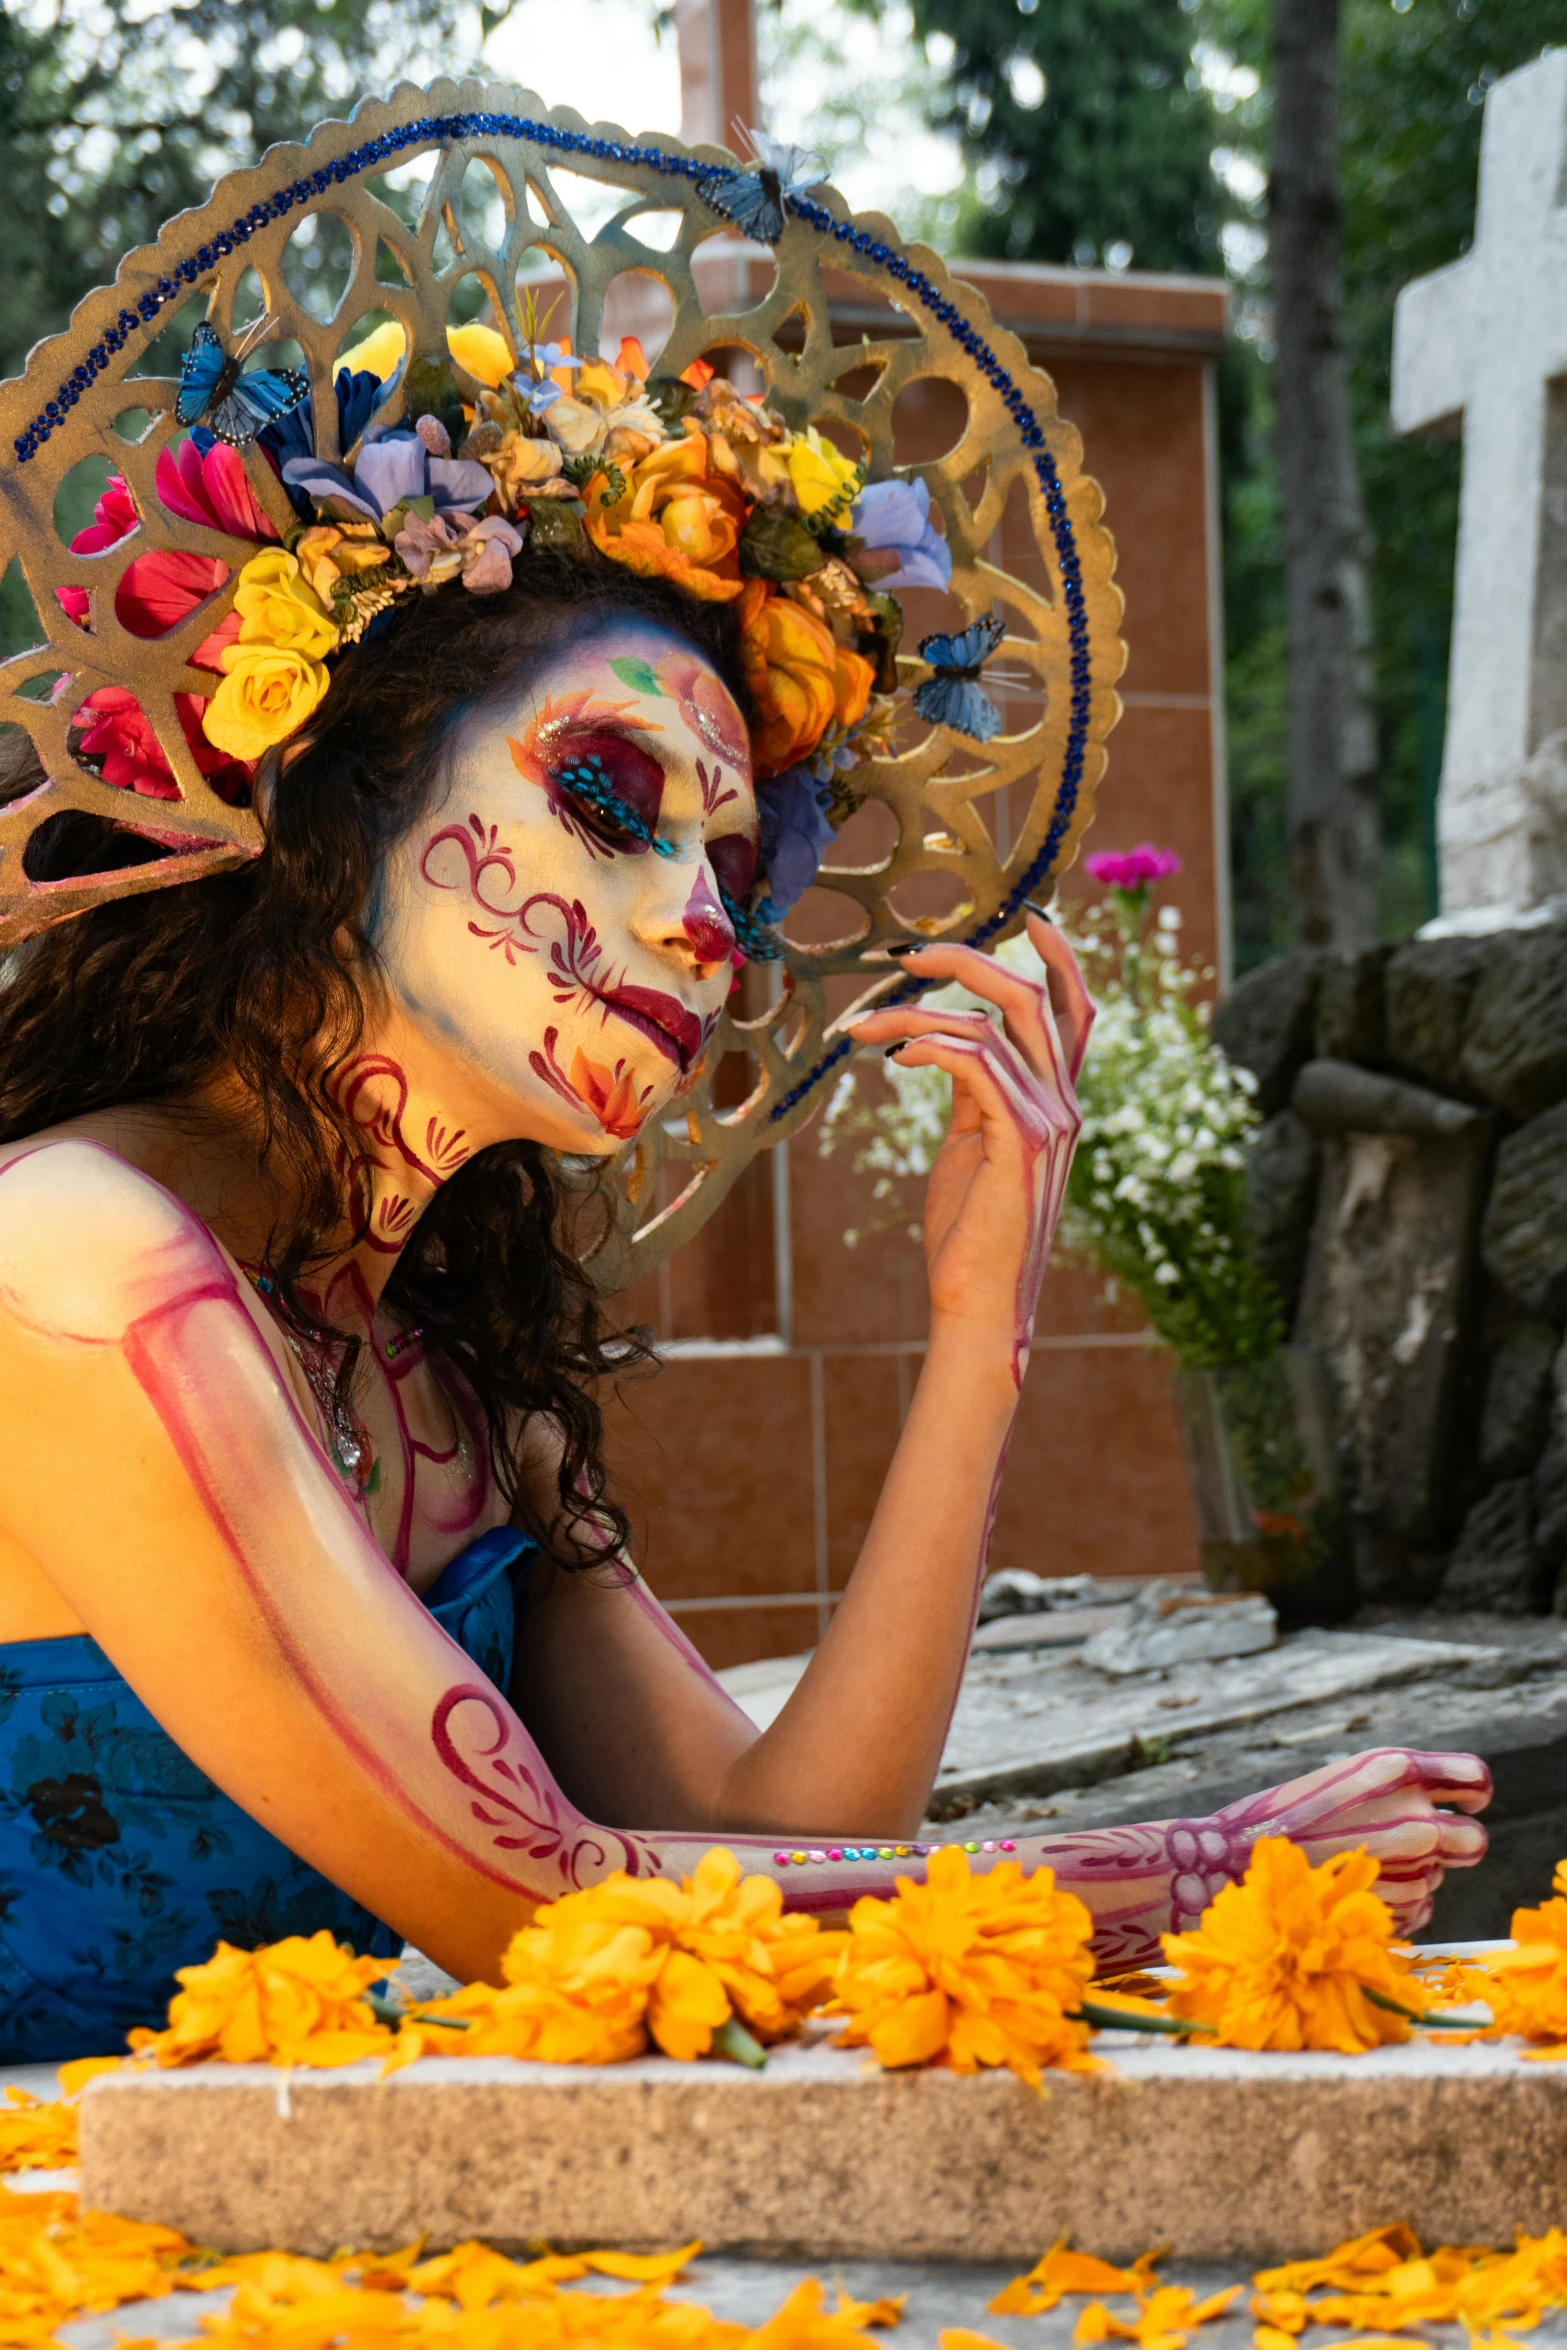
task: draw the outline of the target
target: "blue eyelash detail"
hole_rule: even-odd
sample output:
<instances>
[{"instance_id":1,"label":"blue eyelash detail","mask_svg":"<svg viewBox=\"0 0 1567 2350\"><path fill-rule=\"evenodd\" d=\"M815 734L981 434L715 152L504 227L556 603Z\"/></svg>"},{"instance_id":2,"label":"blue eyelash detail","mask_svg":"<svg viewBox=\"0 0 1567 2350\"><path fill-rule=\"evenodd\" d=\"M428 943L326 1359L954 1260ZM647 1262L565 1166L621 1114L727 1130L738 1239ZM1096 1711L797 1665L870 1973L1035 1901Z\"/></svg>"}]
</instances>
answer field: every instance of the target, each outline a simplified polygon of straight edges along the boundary
<instances>
[{"instance_id":1,"label":"blue eyelash detail","mask_svg":"<svg viewBox=\"0 0 1567 2350\"><path fill-rule=\"evenodd\" d=\"M657 855L671 857L676 853L673 844L659 838L641 815L616 793L599 758L592 757L574 761L555 771L554 778L590 809L633 839L650 848Z\"/></svg>"},{"instance_id":2,"label":"blue eyelash detail","mask_svg":"<svg viewBox=\"0 0 1567 2350\"><path fill-rule=\"evenodd\" d=\"M757 916L744 910L720 884L719 889L720 901L735 933L736 943L748 960L762 962L782 959L785 950L782 942L774 930L760 921Z\"/></svg>"},{"instance_id":3,"label":"blue eyelash detail","mask_svg":"<svg viewBox=\"0 0 1567 2350\"><path fill-rule=\"evenodd\" d=\"M571 762L555 771L554 778L587 807L633 839L651 848L656 855L674 856L674 845L657 837L641 815L614 791L603 765L596 756ZM770 961L780 959L785 949L774 931L743 909L720 885L719 898L733 929L737 944L749 960Z\"/></svg>"}]
</instances>

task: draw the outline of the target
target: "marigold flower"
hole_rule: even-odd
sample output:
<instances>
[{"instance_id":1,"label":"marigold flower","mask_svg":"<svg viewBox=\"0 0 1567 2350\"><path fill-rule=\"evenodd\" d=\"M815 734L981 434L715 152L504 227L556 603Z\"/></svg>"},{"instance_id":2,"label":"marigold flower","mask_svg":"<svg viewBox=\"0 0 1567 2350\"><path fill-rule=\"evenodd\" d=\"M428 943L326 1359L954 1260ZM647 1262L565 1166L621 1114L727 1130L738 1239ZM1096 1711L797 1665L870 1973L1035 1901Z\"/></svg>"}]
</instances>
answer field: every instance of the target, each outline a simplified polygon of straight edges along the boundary
<instances>
[{"instance_id":1,"label":"marigold flower","mask_svg":"<svg viewBox=\"0 0 1567 2350\"><path fill-rule=\"evenodd\" d=\"M1098 2344L1113 2338L1135 2342L1144 2350L1182 2350L1192 2330L1223 2315L1243 2289L1236 2284L1200 2302L1190 2287L1160 2286L1140 2302L1135 2315L1129 2319L1119 2318L1101 2303L1093 2303L1081 2314L1073 2335L1078 2345Z\"/></svg>"},{"instance_id":2,"label":"marigold flower","mask_svg":"<svg viewBox=\"0 0 1567 2350\"><path fill-rule=\"evenodd\" d=\"M612 476L595 473L586 493L588 535L601 552L643 576L661 576L705 601L732 601L742 593L737 551L746 508L738 491L709 468L707 438L694 426L681 439L654 448L623 471L624 493L611 500Z\"/></svg>"},{"instance_id":3,"label":"marigold flower","mask_svg":"<svg viewBox=\"0 0 1567 2350\"><path fill-rule=\"evenodd\" d=\"M394 2036L364 2002L365 1990L390 1972L391 1962L354 1956L323 1929L309 1937L293 1936L250 1952L219 1942L211 1961L176 1971L182 1989L170 2003L168 2027L161 2032L133 2030L128 2042L140 2057L165 2068L210 2060L334 2066L391 2050Z\"/></svg>"},{"instance_id":4,"label":"marigold flower","mask_svg":"<svg viewBox=\"0 0 1567 2350\"><path fill-rule=\"evenodd\" d=\"M735 2017L759 2041L787 2037L824 1994L844 1937L822 1932L813 1918L783 1914L781 1888L771 1877L744 1876L734 1855L720 1848L705 1854L693 1877L676 1884L664 1879L635 1880L617 1871L600 1884L540 1908L532 1925L515 1936L503 1960L506 1988L472 1984L425 2009L425 2020L403 2027L414 2054L433 2048L464 2055L506 2054L567 2063L612 2063L645 2052L650 2040L665 2054L687 2060L707 2055L717 2034ZM441 2018L459 2019L469 2026L455 2049Z\"/></svg>"},{"instance_id":5,"label":"marigold flower","mask_svg":"<svg viewBox=\"0 0 1567 2350\"><path fill-rule=\"evenodd\" d=\"M885 2067L940 2064L960 2073L1004 2065L1036 2087L1045 2065L1083 2071L1099 2068L1087 2052L1088 2026L1076 2012L1092 1978L1091 1914L1078 1898L1056 1888L1053 1870L1042 1866L1027 1877L1015 1861L972 1876L966 1853L954 1845L931 1856L924 1885L900 1876L892 1900L860 1899L849 1914L850 1943L836 1973L831 2011L851 2017L840 2044L869 2045Z\"/></svg>"},{"instance_id":6,"label":"marigold flower","mask_svg":"<svg viewBox=\"0 0 1567 2350\"><path fill-rule=\"evenodd\" d=\"M1515 1948L1486 1954L1473 1968L1472 1981L1491 2005L1494 2035L1517 2033L1533 2040L1556 2044L1549 2053L1567 2055L1567 1860L1554 1871L1553 1897L1534 1909L1518 1909L1510 1927Z\"/></svg>"},{"instance_id":7,"label":"marigold flower","mask_svg":"<svg viewBox=\"0 0 1567 2350\"><path fill-rule=\"evenodd\" d=\"M1352 2054L1409 2037L1411 2016L1423 2014L1427 1996L1405 1957L1392 1947L1393 1913L1374 1891L1378 1862L1362 1849L1334 1855L1314 1869L1301 1849L1282 1838L1265 1838L1255 1844L1244 1881L1223 1888L1192 1933L1161 1937L1167 1959L1182 1972L1168 1993L1170 2015L1210 2026L1220 2044L1256 2050L1330 2049Z\"/></svg>"}]
</instances>

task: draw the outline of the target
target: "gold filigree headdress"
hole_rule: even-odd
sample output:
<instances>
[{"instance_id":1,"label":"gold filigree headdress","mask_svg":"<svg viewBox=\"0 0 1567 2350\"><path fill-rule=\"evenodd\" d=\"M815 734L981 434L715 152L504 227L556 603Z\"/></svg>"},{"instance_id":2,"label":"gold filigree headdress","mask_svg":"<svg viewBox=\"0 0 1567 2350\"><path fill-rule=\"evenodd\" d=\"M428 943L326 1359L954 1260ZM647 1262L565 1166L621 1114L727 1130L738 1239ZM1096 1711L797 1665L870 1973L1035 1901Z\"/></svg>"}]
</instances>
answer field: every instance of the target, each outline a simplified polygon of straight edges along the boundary
<instances>
[{"instance_id":1,"label":"gold filigree headdress","mask_svg":"<svg viewBox=\"0 0 1567 2350\"><path fill-rule=\"evenodd\" d=\"M4 717L30 732L47 780L0 812L0 946L114 898L189 880L257 854L262 832L191 715L214 695L240 572L261 539L296 535L299 519L260 447L229 452L218 496L191 469L176 379L136 372L159 329L195 296L225 352L254 271L271 334L294 339L310 382L316 459L340 467L339 425L362 428L333 392L339 360L368 313L396 320L409 356L378 417L397 427L421 367L438 369L475 417L494 388L447 343L452 295L465 277L480 280L496 329L519 360L535 346L529 295L541 258L567 281L574 354L598 352L610 282L627 272L663 283L674 312L658 365L663 378L699 375L705 353L749 353L768 408L796 436L818 427L823 453L852 442L871 484L899 477L924 484L952 561L950 591L969 620L1004 619L1006 659L1039 702L1026 723L981 745L944 723L859 748L853 798L888 808L897 837L868 863L821 868L853 935L825 947L786 942L782 987L757 1018L728 1017L709 1049L708 1073L739 1052L756 1074L745 1101L720 1108L709 1073L671 1119L641 1133L624 1156L618 1221L593 1260L605 1287L620 1288L698 1228L757 1150L784 1137L813 1110L849 1045L828 1026L823 982L849 972L879 1001L917 988L874 950L914 934L996 945L1071 859L1088 821L1118 703L1120 601L1097 486L1081 472L1079 435L1056 415L1054 388L971 289L877 215L851 217L832 189L786 192L772 284L745 308L705 311L693 267L699 246L732 234L722 200L741 168L723 149L628 137L509 87L453 82L399 90L221 180L205 207L176 218L0 389L0 567L17 558L46 641L0 665ZM52 882L29 873L28 842L49 819L73 809L110 819L168 852L118 871ZM93 546L68 547L54 526L60 485L83 458L107 456L125 480L130 511ZM325 214L343 224L353 253L347 286L325 321L292 291L283 256L302 226ZM939 460L897 465L893 409L908 387L931 379L957 388L966 412L954 445ZM205 566L202 602L153 636L132 566L159 552ZM1025 498L1043 584L1003 572L986 555L1014 491ZM433 154L435 168L413 227L374 190L375 176ZM90 744L105 708L160 779L155 798ZM875 303L877 331L834 344L827 273ZM1028 798L1004 856L984 821L983 802L1014 783ZM580 227L558 174L605 188L613 209L597 229ZM502 226L475 225L463 184L476 165ZM943 876L945 912L912 912L908 884ZM677 221L668 246L637 234L652 213ZM928 664L900 655L901 680L929 675Z\"/></svg>"}]
</instances>

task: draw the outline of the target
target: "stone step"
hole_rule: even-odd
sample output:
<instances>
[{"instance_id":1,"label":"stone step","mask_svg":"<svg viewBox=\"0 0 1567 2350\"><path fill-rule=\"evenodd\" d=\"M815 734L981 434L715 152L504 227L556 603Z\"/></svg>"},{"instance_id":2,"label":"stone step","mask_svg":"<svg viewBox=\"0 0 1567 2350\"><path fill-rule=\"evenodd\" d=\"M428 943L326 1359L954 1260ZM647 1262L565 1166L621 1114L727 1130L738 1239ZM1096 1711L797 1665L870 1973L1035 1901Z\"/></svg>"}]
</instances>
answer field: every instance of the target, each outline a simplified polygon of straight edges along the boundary
<instances>
[{"instance_id":1,"label":"stone step","mask_svg":"<svg viewBox=\"0 0 1567 2350\"><path fill-rule=\"evenodd\" d=\"M324 2073L221 2066L99 2079L82 2104L82 2192L88 2204L167 2224L223 2249L392 2247L424 2234L435 2247L476 2235L500 2244L665 2246L700 2236L711 2249L833 2259L1031 2260L1059 2236L1116 2259L1168 2240L1185 2259L1261 2262L1311 2254L1397 2217L1430 2243L1502 2243L1560 2222L1567 2167L1567 2068L1526 2061L1511 2047L1414 2042L1361 2057L1265 2055L1139 2043L1117 2034L1102 2041L1115 2069L1091 2076L1052 2074L1042 2097L1008 2075L886 2074L820 2038L775 2052L765 2072L653 2058L611 2068L550 2067L501 2059L433 2059L386 2078L373 2062Z\"/></svg>"}]
</instances>

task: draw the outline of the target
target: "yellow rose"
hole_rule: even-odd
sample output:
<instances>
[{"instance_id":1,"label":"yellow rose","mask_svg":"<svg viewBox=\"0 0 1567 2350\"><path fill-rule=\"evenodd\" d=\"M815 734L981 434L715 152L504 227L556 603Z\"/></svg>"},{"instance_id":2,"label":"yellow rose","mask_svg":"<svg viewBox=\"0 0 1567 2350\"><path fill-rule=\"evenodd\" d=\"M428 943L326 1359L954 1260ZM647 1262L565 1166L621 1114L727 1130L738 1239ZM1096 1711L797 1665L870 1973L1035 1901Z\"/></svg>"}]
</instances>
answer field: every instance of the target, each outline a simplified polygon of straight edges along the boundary
<instances>
[{"instance_id":1,"label":"yellow rose","mask_svg":"<svg viewBox=\"0 0 1567 2350\"><path fill-rule=\"evenodd\" d=\"M325 695L330 678L325 663L291 648L242 640L225 648L221 656L225 676L206 706L202 730L210 743L237 759L253 761L297 732Z\"/></svg>"},{"instance_id":2,"label":"yellow rose","mask_svg":"<svg viewBox=\"0 0 1567 2350\"><path fill-rule=\"evenodd\" d=\"M802 515L809 516L838 502L846 513L861 467L824 439L813 425L791 442L785 454L790 481Z\"/></svg>"},{"instance_id":3,"label":"yellow rose","mask_svg":"<svg viewBox=\"0 0 1567 2350\"><path fill-rule=\"evenodd\" d=\"M278 547L254 556L241 570L234 601L241 616L240 642L247 645L265 645L318 661L337 646L338 626L303 573L295 556Z\"/></svg>"}]
</instances>

